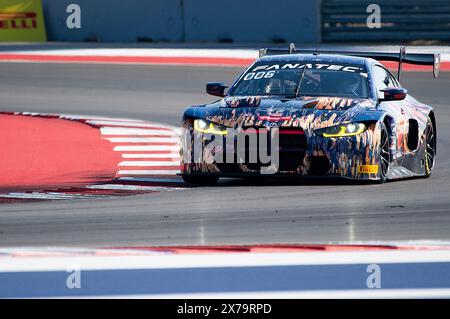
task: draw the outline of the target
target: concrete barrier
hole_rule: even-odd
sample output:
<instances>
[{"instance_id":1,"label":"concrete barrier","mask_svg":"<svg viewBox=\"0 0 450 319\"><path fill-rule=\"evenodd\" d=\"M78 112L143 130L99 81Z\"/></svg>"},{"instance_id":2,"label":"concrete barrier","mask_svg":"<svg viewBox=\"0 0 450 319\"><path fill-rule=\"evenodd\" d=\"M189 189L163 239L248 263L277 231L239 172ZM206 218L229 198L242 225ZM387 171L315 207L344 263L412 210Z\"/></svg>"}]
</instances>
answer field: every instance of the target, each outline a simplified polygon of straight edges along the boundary
<instances>
[{"instance_id":1,"label":"concrete barrier","mask_svg":"<svg viewBox=\"0 0 450 319\"><path fill-rule=\"evenodd\" d=\"M179 0L154 0L150 1L134 0L99 0L95 1L89 0L43 0L44 14L48 31L48 39L54 41L89 41L112 42L159 41L182 41L182 29L181 8ZM66 22L67 18L70 14L65 11L70 4L78 4L81 9L81 28L68 28Z\"/></svg>"},{"instance_id":2,"label":"concrete barrier","mask_svg":"<svg viewBox=\"0 0 450 319\"><path fill-rule=\"evenodd\" d=\"M255 0L240 1L234 0L214 4L205 0L154 0L150 1L132 0L127 1L115 0L43 0L44 13L48 32L48 39L52 41L85 41L118 42L155 41L186 42L286 42L316 43L320 42L320 9L318 0L306 0L302 1L288 0L283 0L277 3L263 2ZM68 28L66 21L71 13L67 13L67 8L71 3L79 6L81 10L81 28Z\"/></svg>"},{"instance_id":3,"label":"concrete barrier","mask_svg":"<svg viewBox=\"0 0 450 319\"><path fill-rule=\"evenodd\" d=\"M207 0L184 0L185 32L185 41L211 41L254 42L283 42L316 43L320 41L320 14L319 1L311 0L303 1L285 0L274 3L266 1L250 0L243 1L235 0L214 4Z\"/></svg>"}]
</instances>

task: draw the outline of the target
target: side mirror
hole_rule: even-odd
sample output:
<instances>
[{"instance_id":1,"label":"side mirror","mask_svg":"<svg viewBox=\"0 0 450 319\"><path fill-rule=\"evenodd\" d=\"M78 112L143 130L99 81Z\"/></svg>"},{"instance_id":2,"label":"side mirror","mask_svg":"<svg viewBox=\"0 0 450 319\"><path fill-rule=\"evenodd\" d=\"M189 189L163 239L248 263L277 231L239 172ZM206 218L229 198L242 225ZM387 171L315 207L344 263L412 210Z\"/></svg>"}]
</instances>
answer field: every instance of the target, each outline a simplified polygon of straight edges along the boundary
<instances>
[{"instance_id":1,"label":"side mirror","mask_svg":"<svg viewBox=\"0 0 450 319\"><path fill-rule=\"evenodd\" d=\"M227 85L223 83L212 82L206 84L206 91L208 94L216 96L223 97L225 96L225 91L228 87Z\"/></svg>"},{"instance_id":2,"label":"side mirror","mask_svg":"<svg viewBox=\"0 0 450 319\"><path fill-rule=\"evenodd\" d=\"M407 94L407 90L403 88L397 87L393 88L387 88L380 91L384 93L384 97L379 99L381 101L399 101L405 99L405 98Z\"/></svg>"}]
</instances>

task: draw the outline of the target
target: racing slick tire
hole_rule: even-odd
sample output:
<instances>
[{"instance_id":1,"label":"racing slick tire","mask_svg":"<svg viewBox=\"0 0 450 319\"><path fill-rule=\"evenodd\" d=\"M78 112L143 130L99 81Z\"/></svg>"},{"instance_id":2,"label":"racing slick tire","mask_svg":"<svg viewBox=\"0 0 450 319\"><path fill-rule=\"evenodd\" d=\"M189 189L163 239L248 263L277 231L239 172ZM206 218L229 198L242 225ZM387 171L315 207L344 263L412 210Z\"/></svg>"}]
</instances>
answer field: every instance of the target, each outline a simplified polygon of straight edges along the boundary
<instances>
[{"instance_id":1,"label":"racing slick tire","mask_svg":"<svg viewBox=\"0 0 450 319\"><path fill-rule=\"evenodd\" d=\"M380 179L376 181L380 184L382 184L386 182L390 164L391 160L390 147L389 134L385 124L381 122L380 141L379 152L380 156L379 165Z\"/></svg>"},{"instance_id":2,"label":"racing slick tire","mask_svg":"<svg viewBox=\"0 0 450 319\"><path fill-rule=\"evenodd\" d=\"M215 185L218 181L219 177L215 176L194 175L182 175L183 181L188 184L199 186L211 186Z\"/></svg>"},{"instance_id":3,"label":"racing slick tire","mask_svg":"<svg viewBox=\"0 0 450 319\"><path fill-rule=\"evenodd\" d=\"M425 168L425 173L424 177L429 178L433 169L435 163L436 149L436 135L434 126L432 120L428 116L427 126L425 130L425 146L424 157L423 161Z\"/></svg>"}]
</instances>

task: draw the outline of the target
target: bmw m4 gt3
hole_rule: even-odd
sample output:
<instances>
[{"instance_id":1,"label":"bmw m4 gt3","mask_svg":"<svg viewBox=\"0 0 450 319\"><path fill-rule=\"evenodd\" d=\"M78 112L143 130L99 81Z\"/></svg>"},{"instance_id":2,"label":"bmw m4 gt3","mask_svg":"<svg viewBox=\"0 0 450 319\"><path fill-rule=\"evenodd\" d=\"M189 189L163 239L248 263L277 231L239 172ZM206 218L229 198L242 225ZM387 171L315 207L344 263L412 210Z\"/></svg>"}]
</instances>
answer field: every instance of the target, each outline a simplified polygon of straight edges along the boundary
<instances>
[{"instance_id":1,"label":"bmw m4 gt3","mask_svg":"<svg viewBox=\"0 0 450 319\"><path fill-rule=\"evenodd\" d=\"M399 81L402 63L408 63L433 66L435 78L439 70L439 54L406 54L404 47L398 53L360 52L323 52L299 51L291 44L288 50L278 49L261 49L259 58L228 88L224 83L208 83L206 88L208 93L222 98L214 103L189 107L185 110L182 123L181 174L186 182L193 184L213 184L221 177L248 177L266 175L273 177L331 176L360 180L372 180L383 184L386 180L418 176L429 177L435 164L436 148L436 122L433 108L418 101L403 88ZM397 78L380 61L399 61L399 68ZM262 145L266 145L268 161L261 158Z\"/></svg>"}]
</instances>

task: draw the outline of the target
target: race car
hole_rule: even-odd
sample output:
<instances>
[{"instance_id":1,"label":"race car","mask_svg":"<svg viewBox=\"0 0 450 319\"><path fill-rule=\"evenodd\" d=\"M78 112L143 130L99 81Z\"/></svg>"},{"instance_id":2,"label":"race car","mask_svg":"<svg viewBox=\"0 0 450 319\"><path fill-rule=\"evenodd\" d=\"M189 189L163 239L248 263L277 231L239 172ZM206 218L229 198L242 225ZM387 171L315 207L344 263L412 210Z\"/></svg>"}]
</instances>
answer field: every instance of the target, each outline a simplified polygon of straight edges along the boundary
<instances>
[{"instance_id":1,"label":"race car","mask_svg":"<svg viewBox=\"0 0 450 319\"><path fill-rule=\"evenodd\" d=\"M287 49L261 49L259 58L243 72L229 88L224 83L208 83L206 87L207 93L221 98L217 102L205 105L190 106L185 110L182 121L181 162L181 175L186 183L198 185L211 185L216 183L220 177L299 177L310 176L337 177L358 180L367 180L382 184L387 180L422 176L429 177L435 164L437 135L435 113L432 107L420 102L409 94L399 81L403 63L433 66L434 77L439 74L440 54L406 53L405 47L401 47L399 53L320 51L296 50L292 43ZM398 73L396 78L380 61L398 61ZM263 147L269 158L260 155Z\"/></svg>"}]
</instances>

